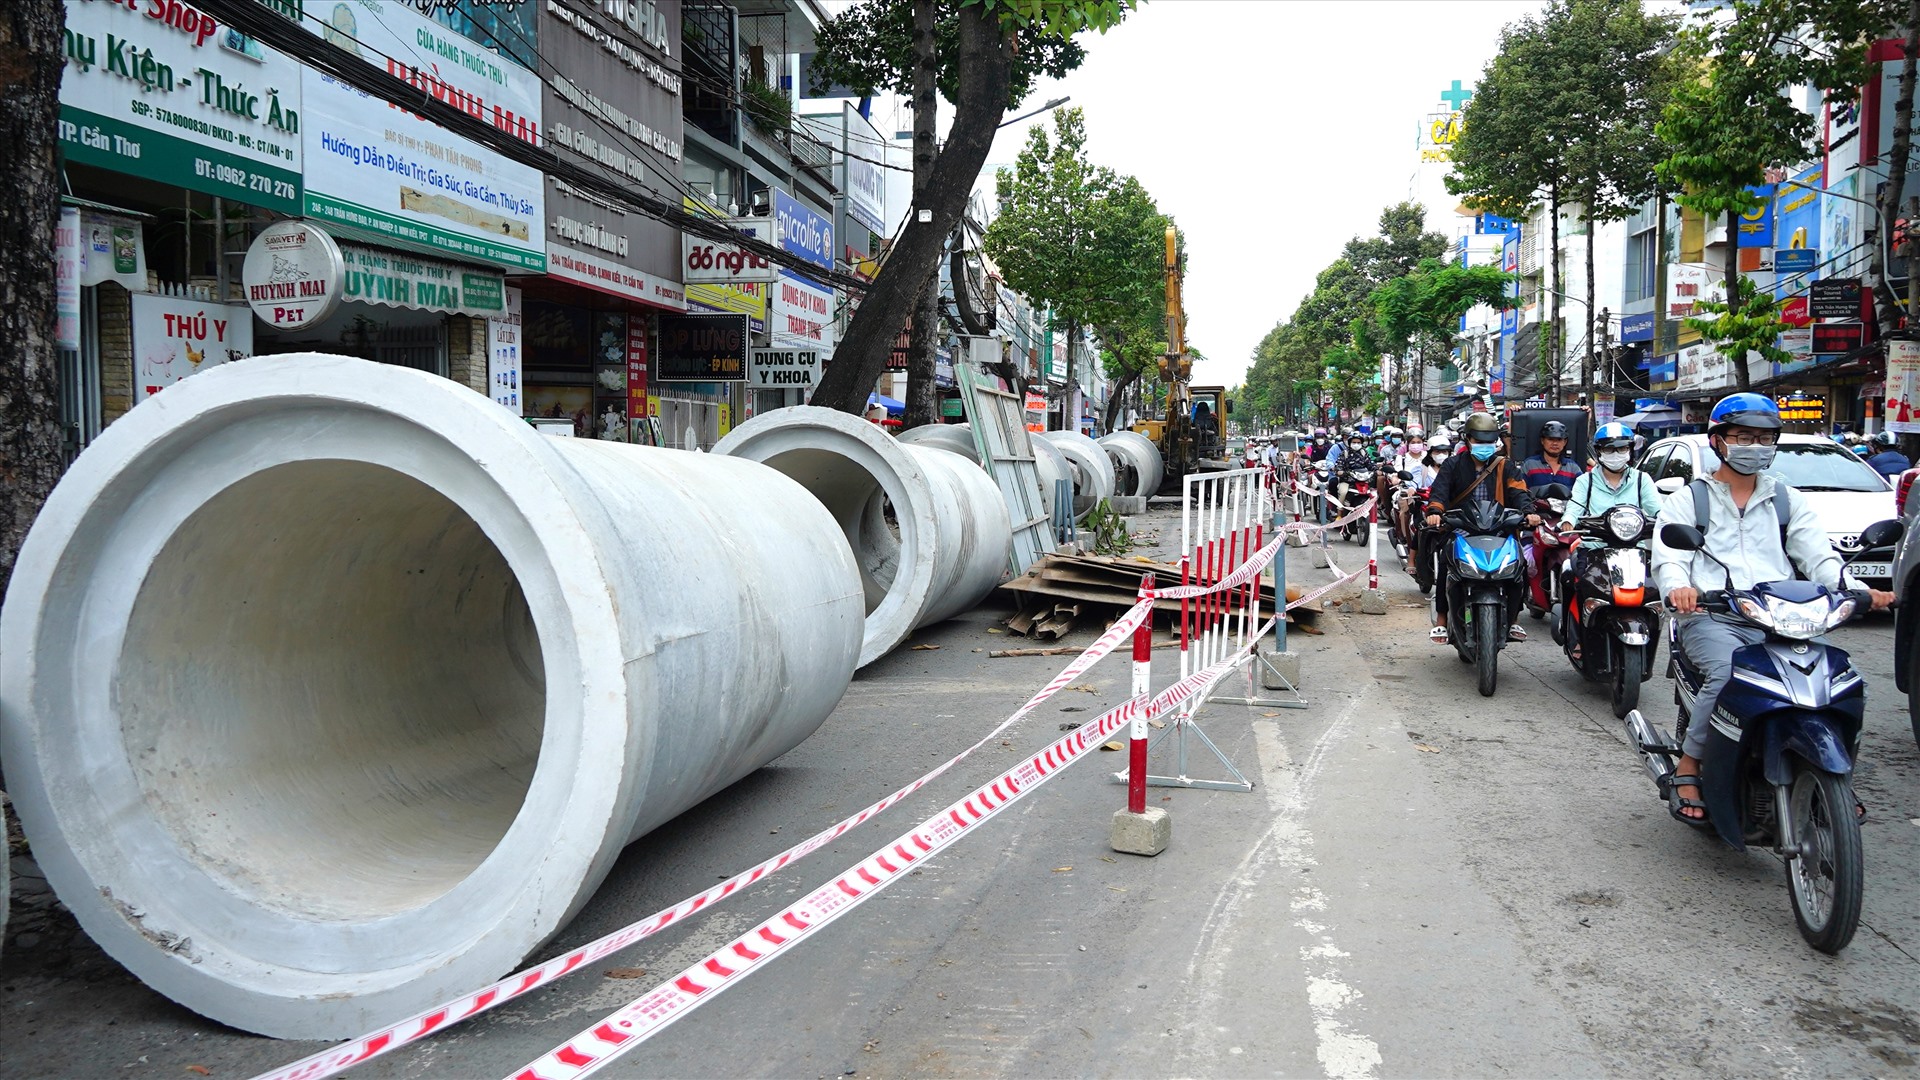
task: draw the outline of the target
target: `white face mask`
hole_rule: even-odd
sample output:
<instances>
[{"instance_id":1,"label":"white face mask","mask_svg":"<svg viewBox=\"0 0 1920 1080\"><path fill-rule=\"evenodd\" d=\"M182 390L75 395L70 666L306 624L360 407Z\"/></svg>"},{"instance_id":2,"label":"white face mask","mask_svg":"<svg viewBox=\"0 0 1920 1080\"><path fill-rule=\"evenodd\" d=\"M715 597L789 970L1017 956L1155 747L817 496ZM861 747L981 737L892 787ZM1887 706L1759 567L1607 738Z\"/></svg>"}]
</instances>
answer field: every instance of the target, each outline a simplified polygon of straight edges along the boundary
<instances>
[{"instance_id":1,"label":"white face mask","mask_svg":"<svg viewBox=\"0 0 1920 1080\"><path fill-rule=\"evenodd\" d=\"M1602 466L1608 470L1615 472L1621 472L1625 470L1630 459L1630 453L1626 451L1618 451L1599 454L1599 460Z\"/></svg>"}]
</instances>

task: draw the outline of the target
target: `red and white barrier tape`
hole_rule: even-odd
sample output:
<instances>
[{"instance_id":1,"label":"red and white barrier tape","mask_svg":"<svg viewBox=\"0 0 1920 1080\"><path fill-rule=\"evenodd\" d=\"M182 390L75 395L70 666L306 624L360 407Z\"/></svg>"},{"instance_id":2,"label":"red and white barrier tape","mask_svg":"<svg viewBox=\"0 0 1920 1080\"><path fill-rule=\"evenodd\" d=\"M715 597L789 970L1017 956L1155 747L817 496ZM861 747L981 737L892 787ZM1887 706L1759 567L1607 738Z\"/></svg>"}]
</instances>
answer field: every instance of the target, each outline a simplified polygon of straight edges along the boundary
<instances>
[{"instance_id":1,"label":"red and white barrier tape","mask_svg":"<svg viewBox=\"0 0 1920 1080\"><path fill-rule=\"evenodd\" d=\"M676 904L546 962L398 1022L260 1075L254 1080L321 1080L403 1047L548 984L586 965L632 945L801 859L902 801L1002 734L1105 657L1148 618L1152 605L1141 601L1126 611L1094 642L1008 718L968 748L888 796L774 856ZM1270 559L1277 544L1264 548L1226 580L1187 587L1184 595L1196 596L1246 583Z\"/></svg>"},{"instance_id":2,"label":"red and white barrier tape","mask_svg":"<svg viewBox=\"0 0 1920 1080\"><path fill-rule=\"evenodd\" d=\"M1148 720L1196 694L1232 669L1242 649L1172 685L1150 700L1131 699L1073 731L883 847L824 886L573 1038L513 1074L510 1080L572 1080L592 1075L658 1032L891 884L922 860L941 851L1024 796L1138 717Z\"/></svg>"}]
</instances>

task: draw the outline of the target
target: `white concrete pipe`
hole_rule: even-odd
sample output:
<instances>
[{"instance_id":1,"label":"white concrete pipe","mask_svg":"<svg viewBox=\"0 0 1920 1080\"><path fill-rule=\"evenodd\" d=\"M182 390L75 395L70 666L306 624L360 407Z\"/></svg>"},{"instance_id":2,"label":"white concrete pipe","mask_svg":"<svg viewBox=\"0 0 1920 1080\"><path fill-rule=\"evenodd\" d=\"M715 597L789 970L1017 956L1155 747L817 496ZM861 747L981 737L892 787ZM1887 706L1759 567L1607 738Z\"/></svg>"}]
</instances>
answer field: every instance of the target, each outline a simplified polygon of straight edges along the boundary
<instances>
[{"instance_id":1,"label":"white concrete pipe","mask_svg":"<svg viewBox=\"0 0 1920 1080\"><path fill-rule=\"evenodd\" d=\"M858 663L864 666L898 646L917 628L949 618L976 605L999 584L1008 567L1011 522L1001 493L983 469L946 450L900 442L869 422L833 409L798 405L761 414L734 429L715 446L715 453L759 461L799 482L834 516L850 545L865 587L866 622ZM789 559L790 572L806 572L805 563Z\"/></svg>"},{"instance_id":2,"label":"white concrete pipe","mask_svg":"<svg viewBox=\"0 0 1920 1080\"><path fill-rule=\"evenodd\" d=\"M1164 477L1162 457L1158 448L1145 436L1132 430L1112 432L1096 441L1106 451L1115 469L1119 495L1128 496L1152 497L1157 493Z\"/></svg>"},{"instance_id":3,"label":"white concrete pipe","mask_svg":"<svg viewBox=\"0 0 1920 1080\"><path fill-rule=\"evenodd\" d=\"M901 433L895 438L902 443L934 446L961 455L976 464L980 464L980 456L971 432L970 425L924 424Z\"/></svg>"},{"instance_id":4,"label":"white concrete pipe","mask_svg":"<svg viewBox=\"0 0 1920 1080\"><path fill-rule=\"evenodd\" d=\"M338 1039L404 1016L507 974L575 915L628 843L805 740L834 708L851 679L862 635L861 581L838 525L806 490L773 470L734 458L541 435L482 395L425 372L309 353L230 362L176 384L114 424L76 461L47 502L22 550L0 621L0 742L11 792L40 866L94 941L157 991L228 1025L285 1038Z\"/></svg>"},{"instance_id":5,"label":"white concrete pipe","mask_svg":"<svg viewBox=\"0 0 1920 1080\"><path fill-rule=\"evenodd\" d=\"M1041 489L1043 503L1050 517L1054 512L1056 480L1067 479L1070 492L1075 485L1076 476L1072 465L1061 450L1049 440L1039 437L1038 433L1028 432Z\"/></svg>"},{"instance_id":6,"label":"white concrete pipe","mask_svg":"<svg viewBox=\"0 0 1920 1080\"><path fill-rule=\"evenodd\" d=\"M1115 495L1116 479L1112 463L1103 449L1091 438L1077 431L1056 430L1039 434L1041 438L1050 442L1061 451L1076 471L1076 520L1084 520L1097 502Z\"/></svg>"}]
</instances>

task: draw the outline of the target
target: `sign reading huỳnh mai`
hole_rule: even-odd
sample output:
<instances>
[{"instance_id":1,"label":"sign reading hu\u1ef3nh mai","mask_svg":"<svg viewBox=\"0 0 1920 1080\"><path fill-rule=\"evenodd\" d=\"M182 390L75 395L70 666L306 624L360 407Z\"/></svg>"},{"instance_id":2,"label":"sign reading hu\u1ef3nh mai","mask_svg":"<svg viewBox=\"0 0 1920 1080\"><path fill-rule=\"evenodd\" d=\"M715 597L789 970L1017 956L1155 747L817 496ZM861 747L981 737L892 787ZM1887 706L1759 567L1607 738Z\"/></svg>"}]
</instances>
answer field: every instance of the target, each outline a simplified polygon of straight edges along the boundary
<instances>
[{"instance_id":1,"label":"sign reading hu\u1ef3nh mai","mask_svg":"<svg viewBox=\"0 0 1920 1080\"><path fill-rule=\"evenodd\" d=\"M296 329L312 325L329 316L341 299L345 266L340 249L325 231L301 221L281 221L263 230L249 247L242 267L242 285L247 302L257 317L278 329Z\"/></svg>"}]
</instances>

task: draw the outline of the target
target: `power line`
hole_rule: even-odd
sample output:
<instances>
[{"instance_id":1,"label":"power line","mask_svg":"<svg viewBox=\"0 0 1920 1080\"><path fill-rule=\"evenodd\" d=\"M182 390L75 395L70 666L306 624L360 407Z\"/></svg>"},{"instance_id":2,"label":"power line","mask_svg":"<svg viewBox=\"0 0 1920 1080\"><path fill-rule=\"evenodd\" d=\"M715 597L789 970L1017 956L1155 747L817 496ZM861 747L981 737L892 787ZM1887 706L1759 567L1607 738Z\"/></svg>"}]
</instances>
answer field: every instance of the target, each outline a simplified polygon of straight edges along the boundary
<instances>
[{"instance_id":1,"label":"power line","mask_svg":"<svg viewBox=\"0 0 1920 1080\"><path fill-rule=\"evenodd\" d=\"M772 245L741 233L712 218L694 214L663 199L649 189L643 193L573 162L562 160L550 150L534 146L437 99L423 89L393 78L349 51L308 31L253 0L197 0L200 7L217 19L347 85L410 112L520 164L530 167L641 215L663 221L693 235L729 244L811 277L849 290L864 291L871 285L857 276L813 263Z\"/></svg>"}]
</instances>

